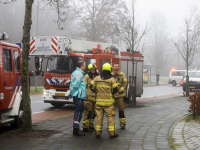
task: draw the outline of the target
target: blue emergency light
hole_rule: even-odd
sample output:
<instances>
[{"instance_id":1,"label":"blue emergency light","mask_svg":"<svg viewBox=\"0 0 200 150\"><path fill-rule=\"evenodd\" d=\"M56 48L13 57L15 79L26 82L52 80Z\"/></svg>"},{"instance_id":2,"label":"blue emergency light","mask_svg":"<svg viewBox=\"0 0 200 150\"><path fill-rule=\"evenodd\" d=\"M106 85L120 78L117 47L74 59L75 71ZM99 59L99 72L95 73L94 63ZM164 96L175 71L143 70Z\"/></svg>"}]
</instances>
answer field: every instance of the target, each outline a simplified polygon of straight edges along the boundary
<instances>
[{"instance_id":1,"label":"blue emergency light","mask_svg":"<svg viewBox=\"0 0 200 150\"><path fill-rule=\"evenodd\" d=\"M15 44L18 45L21 49L21 43L19 42Z\"/></svg>"}]
</instances>

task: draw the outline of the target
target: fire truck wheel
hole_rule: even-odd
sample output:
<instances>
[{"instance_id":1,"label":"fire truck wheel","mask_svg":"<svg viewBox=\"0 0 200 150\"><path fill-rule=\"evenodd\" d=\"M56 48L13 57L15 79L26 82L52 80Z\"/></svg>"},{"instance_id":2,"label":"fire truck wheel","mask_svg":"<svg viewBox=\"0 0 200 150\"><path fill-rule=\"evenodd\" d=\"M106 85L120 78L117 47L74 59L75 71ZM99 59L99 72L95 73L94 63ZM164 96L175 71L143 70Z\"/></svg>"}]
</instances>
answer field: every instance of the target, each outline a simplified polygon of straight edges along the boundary
<instances>
[{"instance_id":1,"label":"fire truck wheel","mask_svg":"<svg viewBox=\"0 0 200 150\"><path fill-rule=\"evenodd\" d=\"M23 106L21 102L20 107L18 112L18 116L15 116L15 122L10 124L11 126L11 127L15 128L19 128L22 127L23 123Z\"/></svg>"},{"instance_id":2,"label":"fire truck wheel","mask_svg":"<svg viewBox=\"0 0 200 150\"><path fill-rule=\"evenodd\" d=\"M55 107L59 108L65 105L66 104L61 104L51 103L51 105L53 105Z\"/></svg>"},{"instance_id":3,"label":"fire truck wheel","mask_svg":"<svg viewBox=\"0 0 200 150\"><path fill-rule=\"evenodd\" d=\"M172 85L175 86L176 86L176 81L172 81Z\"/></svg>"}]
</instances>

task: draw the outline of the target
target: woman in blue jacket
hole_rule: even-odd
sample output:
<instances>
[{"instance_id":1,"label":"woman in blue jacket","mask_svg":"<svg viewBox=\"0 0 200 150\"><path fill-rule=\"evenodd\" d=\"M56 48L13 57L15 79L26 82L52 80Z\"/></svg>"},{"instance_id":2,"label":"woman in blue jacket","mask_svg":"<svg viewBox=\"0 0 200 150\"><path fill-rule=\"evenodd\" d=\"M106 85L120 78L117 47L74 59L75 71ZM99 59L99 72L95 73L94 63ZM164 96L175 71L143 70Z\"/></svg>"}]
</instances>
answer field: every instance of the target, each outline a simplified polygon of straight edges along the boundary
<instances>
[{"instance_id":1,"label":"woman in blue jacket","mask_svg":"<svg viewBox=\"0 0 200 150\"><path fill-rule=\"evenodd\" d=\"M84 136L85 134L84 132L79 129L79 124L81 120L83 111L84 109L84 99L86 99L86 87L85 80L84 75L85 77L85 72L84 72L86 67L85 66L85 62L81 61L79 61L77 65L77 67L75 71L73 72L71 76L70 91L69 97L72 98L73 96L74 105L75 103L75 108L73 124L73 134L77 136Z\"/></svg>"}]
</instances>

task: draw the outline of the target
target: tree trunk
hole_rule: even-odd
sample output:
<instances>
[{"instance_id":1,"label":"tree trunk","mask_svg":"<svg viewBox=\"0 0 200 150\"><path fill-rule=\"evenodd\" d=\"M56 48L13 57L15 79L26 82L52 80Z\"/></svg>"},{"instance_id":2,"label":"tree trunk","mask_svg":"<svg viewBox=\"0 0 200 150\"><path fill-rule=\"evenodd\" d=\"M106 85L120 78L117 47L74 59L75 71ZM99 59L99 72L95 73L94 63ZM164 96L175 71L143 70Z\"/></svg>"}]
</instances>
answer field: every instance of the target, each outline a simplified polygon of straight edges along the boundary
<instances>
[{"instance_id":1,"label":"tree trunk","mask_svg":"<svg viewBox=\"0 0 200 150\"><path fill-rule=\"evenodd\" d=\"M135 92L134 92L136 87L134 85L134 73L135 75L134 70L134 54L135 46L134 48L135 40L135 32L134 34L135 26L135 17L134 19L135 15L135 11L134 7L135 1L133 0L132 3L132 48L131 46L132 52L132 87L133 85L132 92L132 107L133 105L136 106L136 100L135 102L136 98Z\"/></svg>"},{"instance_id":2,"label":"tree trunk","mask_svg":"<svg viewBox=\"0 0 200 150\"><path fill-rule=\"evenodd\" d=\"M26 0L25 14L23 30L23 36L22 41L23 45L22 58L22 96L24 113L23 118L24 116L23 129L24 131L31 130L32 128L31 107L30 99L29 86L29 79L28 70L29 72L28 65L28 60L30 45L29 46L30 40L30 33L32 21L32 5L34 0Z\"/></svg>"}]
</instances>

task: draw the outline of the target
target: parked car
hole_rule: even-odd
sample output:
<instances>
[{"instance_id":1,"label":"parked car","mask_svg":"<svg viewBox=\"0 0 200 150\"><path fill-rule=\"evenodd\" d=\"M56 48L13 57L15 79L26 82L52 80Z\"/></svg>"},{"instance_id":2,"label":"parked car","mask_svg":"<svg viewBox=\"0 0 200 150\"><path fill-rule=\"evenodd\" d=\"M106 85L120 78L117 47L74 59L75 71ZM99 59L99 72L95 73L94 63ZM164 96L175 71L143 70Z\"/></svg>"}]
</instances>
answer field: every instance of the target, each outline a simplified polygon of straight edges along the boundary
<instances>
[{"instance_id":1,"label":"parked car","mask_svg":"<svg viewBox=\"0 0 200 150\"><path fill-rule=\"evenodd\" d=\"M170 70L169 79L169 83L170 83L174 86L179 85L179 83L182 87L183 83L184 82L182 82L184 77L186 74L186 70L172 70L171 72Z\"/></svg>"},{"instance_id":2,"label":"parked car","mask_svg":"<svg viewBox=\"0 0 200 150\"><path fill-rule=\"evenodd\" d=\"M189 80L189 91L200 91L200 71L190 71L188 72ZM184 92L186 92L186 78L184 78L183 89Z\"/></svg>"}]
</instances>

